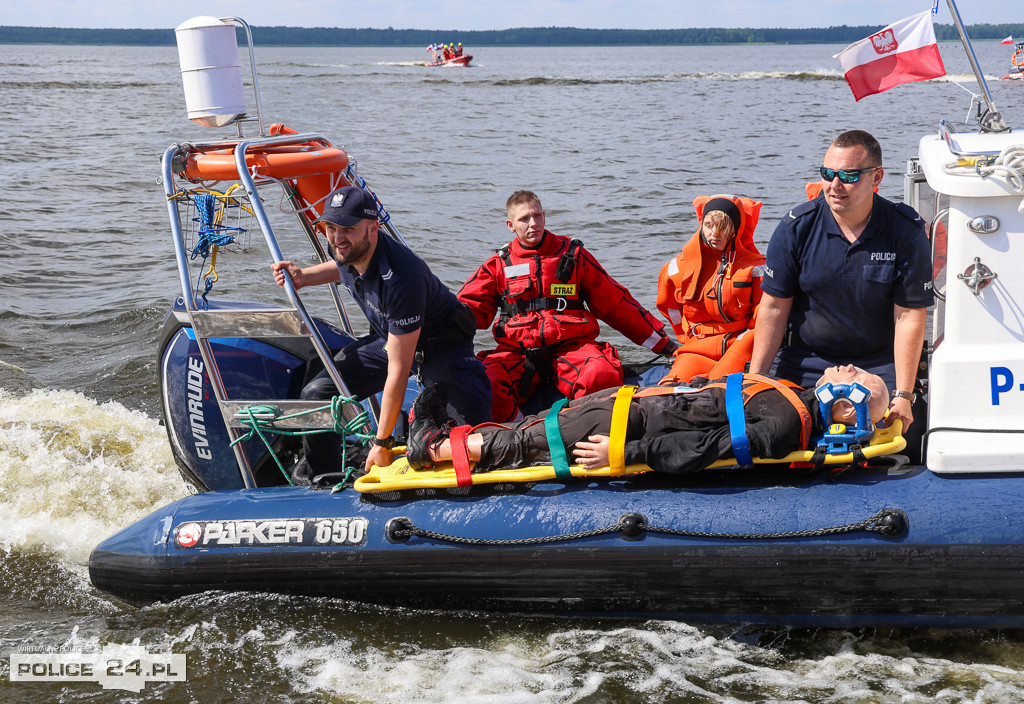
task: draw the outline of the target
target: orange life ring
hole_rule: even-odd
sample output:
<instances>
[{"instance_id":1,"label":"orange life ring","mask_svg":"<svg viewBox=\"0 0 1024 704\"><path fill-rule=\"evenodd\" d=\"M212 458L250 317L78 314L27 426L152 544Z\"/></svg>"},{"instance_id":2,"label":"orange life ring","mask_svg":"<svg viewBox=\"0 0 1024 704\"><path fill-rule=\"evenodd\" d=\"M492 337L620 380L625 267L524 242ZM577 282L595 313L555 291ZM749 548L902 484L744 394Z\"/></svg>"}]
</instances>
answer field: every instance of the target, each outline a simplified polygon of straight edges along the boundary
<instances>
[{"instance_id":1,"label":"orange life ring","mask_svg":"<svg viewBox=\"0 0 1024 704\"><path fill-rule=\"evenodd\" d=\"M1011 58L1011 63L1014 67L1019 68L1024 67L1024 50L1017 49L1014 53Z\"/></svg>"},{"instance_id":2,"label":"orange life ring","mask_svg":"<svg viewBox=\"0 0 1024 704\"><path fill-rule=\"evenodd\" d=\"M255 168L257 175L283 179L292 179L343 171L348 166L348 156L342 149L311 144L257 147L246 154L246 164L250 171ZM190 181L211 181L234 180L238 178L233 149L216 149L218 150L190 152L186 157L182 174Z\"/></svg>"}]
</instances>

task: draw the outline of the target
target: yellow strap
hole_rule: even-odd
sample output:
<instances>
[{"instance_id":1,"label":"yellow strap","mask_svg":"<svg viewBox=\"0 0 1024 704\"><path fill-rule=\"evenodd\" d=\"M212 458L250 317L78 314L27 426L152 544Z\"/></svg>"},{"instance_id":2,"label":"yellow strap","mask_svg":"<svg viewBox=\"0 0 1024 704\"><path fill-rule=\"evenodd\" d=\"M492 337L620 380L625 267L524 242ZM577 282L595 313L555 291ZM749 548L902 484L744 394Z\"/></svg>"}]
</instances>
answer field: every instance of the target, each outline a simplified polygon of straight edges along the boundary
<instances>
[{"instance_id":1,"label":"yellow strap","mask_svg":"<svg viewBox=\"0 0 1024 704\"><path fill-rule=\"evenodd\" d=\"M609 467L611 476L622 476L625 472L624 449L629 411L633 395L637 387L633 386L625 386L618 389L613 407L610 431L609 454Z\"/></svg>"}]
</instances>

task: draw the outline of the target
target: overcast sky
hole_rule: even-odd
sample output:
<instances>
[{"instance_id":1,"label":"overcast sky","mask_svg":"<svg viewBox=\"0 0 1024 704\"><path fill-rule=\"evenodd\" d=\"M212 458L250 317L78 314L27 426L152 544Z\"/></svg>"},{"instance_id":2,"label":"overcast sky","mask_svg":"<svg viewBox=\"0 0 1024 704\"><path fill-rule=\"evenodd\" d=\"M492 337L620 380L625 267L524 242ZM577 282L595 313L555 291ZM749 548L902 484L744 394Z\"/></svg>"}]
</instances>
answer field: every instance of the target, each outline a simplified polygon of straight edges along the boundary
<instances>
[{"instance_id":1,"label":"overcast sky","mask_svg":"<svg viewBox=\"0 0 1024 704\"><path fill-rule=\"evenodd\" d=\"M95 28L172 28L192 16L240 17L253 26L280 26L465 30L505 29L515 27L565 26L588 28L665 29L695 27L822 27L837 25L884 25L932 7L928 0L675 0L210 0L202 2L191 0L0 0L0 25ZM965 24L1024 22L1024 5L1017 0L962 0L957 4ZM946 1L942 0L936 22L946 24L952 22Z\"/></svg>"}]
</instances>

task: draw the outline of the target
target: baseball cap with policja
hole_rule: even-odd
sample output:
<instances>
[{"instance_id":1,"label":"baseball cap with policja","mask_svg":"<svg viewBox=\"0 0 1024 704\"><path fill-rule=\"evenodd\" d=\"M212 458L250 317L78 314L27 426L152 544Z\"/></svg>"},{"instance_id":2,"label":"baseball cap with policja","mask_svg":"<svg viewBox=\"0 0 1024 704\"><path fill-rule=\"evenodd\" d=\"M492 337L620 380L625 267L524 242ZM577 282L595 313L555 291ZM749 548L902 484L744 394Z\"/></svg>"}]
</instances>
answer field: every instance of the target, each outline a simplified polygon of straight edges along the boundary
<instances>
[{"instance_id":1,"label":"baseball cap with policja","mask_svg":"<svg viewBox=\"0 0 1024 704\"><path fill-rule=\"evenodd\" d=\"M375 199L370 193L363 189L355 186L348 186L339 189L328 195L322 216L316 220L314 224L329 222L346 228L355 226L360 220L367 219L377 220L379 214Z\"/></svg>"}]
</instances>

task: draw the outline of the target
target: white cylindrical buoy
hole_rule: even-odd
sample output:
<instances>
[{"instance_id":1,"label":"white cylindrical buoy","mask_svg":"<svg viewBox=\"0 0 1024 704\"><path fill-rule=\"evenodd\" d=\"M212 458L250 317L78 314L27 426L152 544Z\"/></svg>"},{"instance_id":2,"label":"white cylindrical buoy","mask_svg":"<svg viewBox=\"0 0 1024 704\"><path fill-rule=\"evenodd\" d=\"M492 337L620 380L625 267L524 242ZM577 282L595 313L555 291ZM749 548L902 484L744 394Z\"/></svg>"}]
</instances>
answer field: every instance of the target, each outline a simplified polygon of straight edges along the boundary
<instances>
[{"instance_id":1,"label":"white cylindrical buoy","mask_svg":"<svg viewBox=\"0 0 1024 704\"><path fill-rule=\"evenodd\" d=\"M235 27L211 16L199 16L186 21L175 29L181 73L189 119L198 124L215 127L223 126L244 115L247 111Z\"/></svg>"}]
</instances>

